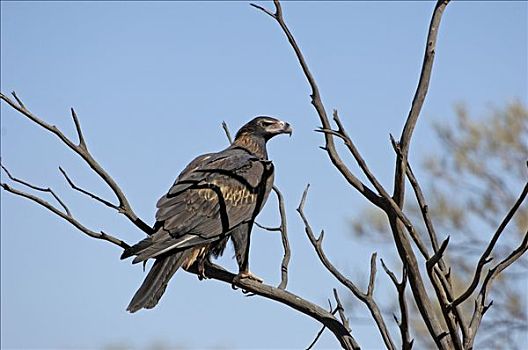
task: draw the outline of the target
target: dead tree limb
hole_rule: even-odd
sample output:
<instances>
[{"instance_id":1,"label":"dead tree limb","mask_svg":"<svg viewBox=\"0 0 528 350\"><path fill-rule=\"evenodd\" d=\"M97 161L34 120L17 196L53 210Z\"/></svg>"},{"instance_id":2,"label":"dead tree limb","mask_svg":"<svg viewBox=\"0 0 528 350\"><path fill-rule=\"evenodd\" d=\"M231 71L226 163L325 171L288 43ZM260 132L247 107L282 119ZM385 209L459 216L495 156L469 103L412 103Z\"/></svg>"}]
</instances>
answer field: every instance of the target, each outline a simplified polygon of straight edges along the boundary
<instances>
[{"instance_id":1,"label":"dead tree limb","mask_svg":"<svg viewBox=\"0 0 528 350\"><path fill-rule=\"evenodd\" d=\"M325 310L319 306L281 288L278 288L246 279L239 279L233 274L216 265L204 266L207 277L228 283L247 292L280 302L318 321L325 327L331 331L344 349L361 349L350 333L349 327L342 324L332 313ZM72 113L79 136L80 142L77 146L61 132L57 127L49 125L28 111L19 98L14 94L17 103L7 98L2 93L1 98L13 108L34 122L56 135L71 149L82 157L86 162L114 191L120 202L119 212L125 214L128 219L133 222L146 233L150 233L150 227L135 215L131 208L127 199L115 181L108 174L93 158L87 150L76 114ZM2 168L10 179L15 182L37 191L50 193L59 203L63 207L64 212L39 197L23 191L16 189L5 183L0 183L0 185L4 190L17 196L25 198L38 204L67 221L76 228L90 237L107 241L123 249L130 247L127 243L104 232L96 232L89 229L73 217L69 208L52 189L36 186L26 181L14 177L2 164ZM61 171L74 191L79 191L97 201L106 204L102 198L75 185L64 171ZM282 197L278 191L280 203L281 224L286 228L285 212ZM188 271L199 275L198 268L194 266ZM290 253L288 244L287 253L286 267L281 270L287 272L287 262ZM281 283L285 288L287 280L283 278ZM114 209L111 205L106 205Z\"/></svg>"},{"instance_id":2,"label":"dead tree limb","mask_svg":"<svg viewBox=\"0 0 528 350\"><path fill-rule=\"evenodd\" d=\"M123 241L112 236L102 231L98 232L89 229L74 218L70 210L55 192L50 188L45 188L36 186L26 181L18 179L12 176L2 164L2 168L6 173L10 179L34 190L50 193L60 204L63 208L64 212L60 210L48 202L32 194L16 189L5 183L0 183L0 186L6 191L34 202L45 208L53 213L67 221L79 230L89 236L93 238L104 240L116 245L124 249L129 248L129 245Z\"/></svg>"},{"instance_id":3,"label":"dead tree limb","mask_svg":"<svg viewBox=\"0 0 528 350\"><path fill-rule=\"evenodd\" d=\"M323 325L316 335L314 339L306 349L307 350L309 350L313 348L323 333L327 326ZM337 306L334 310L333 308L330 299L328 299L329 306L329 310L334 316L337 311L338 311L338 307Z\"/></svg>"},{"instance_id":4,"label":"dead tree limb","mask_svg":"<svg viewBox=\"0 0 528 350\"><path fill-rule=\"evenodd\" d=\"M485 265L492 261L490 255L492 251L504 230L513 217L520 206L528 194L528 182L527 182L518 198L509 211L497 229L489 243L479 259L476 267L475 272L470 284L464 292L457 298L453 301L452 305L453 307L459 305L470 297L478 286L483 269Z\"/></svg>"},{"instance_id":5,"label":"dead tree limb","mask_svg":"<svg viewBox=\"0 0 528 350\"><path fill-rule=\"evenodd\" d=\"M393 315L394 319L398 326L400 330L401 337L402 343L402 350L411 350L413 345L414 340L410 337L410 330L408 308L406 299L405 294L407 283L407 272L405 266L403 266L402 271L402 281L398 282L396 275L387 267L382 259L380 259L384 270L391 280L395 286L398 294L398 300L400 311L400 320L398 320L397 316Z\"/></svg>"},{"instance_id":6,"label":"dead tree limb","mask_svg":"<svg viewBox=\"0 0 528 350\"><path fill-rule=\"evenodd\" d=\"M205 273L208 278L223 281L229 284L263 297L277 301L313 318L322 324L334 334L344 349L361 349L350 333L334 315L330 312L288 291L247 279L236 279L235 275L212 263L210 267L206 265L206 269ZM194 265L189 271L198 275L198 271Z\"/></svg>"},{"instance_id":7,"label":"dead tree limb","mask_svg":"<svg viewBox=\"0 0 528 350\"><path fill-rule=\"evenodd\" d=\"M486 275L482 286L475 302L474 311L469 327L469 335L464 344L464 349L472 349L476 335L480 325L483 316L492 305L494 301L490 301L486 306L486 300L492 284L495 278L508 267L520 258L528 249L528 231L526 231L522 241L516 249L494 267L490 269Z\"/></svg>"},{"instance_id":8,"label":"dead tree limb","mask_svg":"<svg viewBox=\"0 0 528 350\"><path fill-rule=\"evenodd\" d=\"M293 49L312 90L311 95L311 102L319 115L322 125L322 129L332 129L326 111L322 102L317 84L310 70L300 49L285 22L282 13L282 9L279 1L275 0L274 3L276 11L274 13L261 6L254 4L250 5L262 11L277 21L287 38ZM325 133L325 144L324 148L333 164L339 171L347 181L351 185L366 198L378 207L382 207L382 201L380 197L354 175L341 159L336 149L332 135Z\"/></svg>"},{"instance_id":9,"label":"dead tree limb","mask_svg":"<svg viewBox=\"0 0 528 350\"><path fill-rule=\"evenodd\" d=\"M0 92L0 98L13 108L33 122L56 136L69 148L81 157L92 170L108 185L115 195L119 202L119 205L116 205L118 212L124 215L141 230L149 235L153 233L152 228L143 221L136 215L124 193L115 181L101 166L93 157L89 151L85 142L84 136L82 132L78 118L73 108L71 109L71 113L76 129L79 142L77 145L58 128L54 125L50 125L35 115L29 110L25 106L18 97L14 91L12 94L16 101L15 102Z\"/></svg>"},{"instance_id":10,"label":"dead tree limb","mask_svg":"<svg viewBox=\"0 0 528 350\"><path fill-rule=\"evenodd\" d=\"M416 124L428 90L434 60L438 30L443 13L449 1L445 0L439 0L435 6L429 27L427 40L419 82L413 100L410 111L405 123L398 145L400 151L396 158L396 163L393 198L400 208L403 208L405 188L405 177L407 165L407 160L412 134ZM416 257L402 227L402 223L394 213L388 213L391 229L401 260L408 269L408 275L411 288L416 304L429 332L440 349L451 349L459 342L453 339L459 335L447 332L437 318L420 273Z\"/></svg>"},{"instance_id":11,"label":"dead tree limb","mask_svg":"<svg viewBox=\"0 0 528 350\"><path fill-rule=\"evenodd\" d=\"M324 231L321 231L320 237L316 238L304 212L304 208L309 188L309 184L304 191L299 205L297 211L301 217L305 227L305 231L317 254L321 262L326 269L357 298L365 304L369 310L375 322L387 349L396 349L380 310L373 296L376 271L376 253L372 253L369 282L366 293L362 292L353 282L342 274L330 261L326 255L322 247L322 243L324 238Z\"/></svg>"},{"instance_id":12,"label":"dead tree limb","mask_svg":"<svg viewBox=\"0 0 528 350\"><path fill-rule=\"evenodd\" d=\"M401 259L408 268L409 280L414 297L426 326L440 349L452 349L452 341L435 316L431 301L428 296L420 272L417 260L403 227L400 210L394 210L392 203L381 197L360 181L341 160L335 147L334 134L329 132L324 132L325 140L325 148L333 164L353 187L372 203L382 209L387 213ZM429 28L428 36L420 80L406 124L400 140L403 146L402 151L402 159L398 158L395 177L395 193L393 197L398 207L403 209L402 188L405 178L398 173L405 175L405 168L410 139L426 95L431 74L439 23L444 10L448 3L447 0L441 0L436 4ZM321 121L323 130L332 130L326 111L322 101L316 81L309 69L304 57L291 32L285 22L279 0L274 0L275 12L270 11L258 5L251 4L273 18L280 26L295 53L298 60L312 90L311 101ZM423 246L419 245L422 255L427 256ZM415 242L419 242L418 235L411 234ZM405 227L414 233L412 226Z\"/></svg>"}]
</instances>

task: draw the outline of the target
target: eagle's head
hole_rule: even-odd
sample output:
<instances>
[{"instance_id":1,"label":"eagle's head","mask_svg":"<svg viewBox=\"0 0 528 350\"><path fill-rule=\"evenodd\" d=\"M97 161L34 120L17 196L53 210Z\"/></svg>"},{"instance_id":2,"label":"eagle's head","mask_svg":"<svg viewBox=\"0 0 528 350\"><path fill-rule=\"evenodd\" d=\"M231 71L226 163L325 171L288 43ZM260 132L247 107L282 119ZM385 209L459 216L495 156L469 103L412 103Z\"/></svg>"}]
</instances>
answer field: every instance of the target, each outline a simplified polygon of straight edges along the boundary
<instances>
[{"instance_id":1,"label":"eagle's head","mask_svg":"<svg viewBox=\"0 0 528 350\"><path fill-rule=\"evenodd\" d=\"M266 116L258 116L253 119L243 126L237 133L235 139L247 136L258 137L262 137L266 141L275 136L281 134L289 134L291 137L292 129L289 123L282 121L272 117Z\"/></svg>"}]
</instances>

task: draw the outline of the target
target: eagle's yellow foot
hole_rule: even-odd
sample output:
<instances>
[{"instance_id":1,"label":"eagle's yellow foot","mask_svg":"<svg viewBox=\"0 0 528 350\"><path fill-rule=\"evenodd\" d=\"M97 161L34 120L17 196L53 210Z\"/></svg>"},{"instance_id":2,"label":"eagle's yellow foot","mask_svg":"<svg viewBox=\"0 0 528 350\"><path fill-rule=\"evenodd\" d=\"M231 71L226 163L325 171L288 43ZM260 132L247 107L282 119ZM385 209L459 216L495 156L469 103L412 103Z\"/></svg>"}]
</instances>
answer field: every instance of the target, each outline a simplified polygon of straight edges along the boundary
<instances>
[{"instance_id":1,"label":"eagle's yellow foot","mask_svg":"<svg viewBox=\"0 0 528 350\"><path fill-rule=\"evenodd\" d=\"M264 282L262 281L264 280L248 271L242 271L244 272L239 272L239 273L235 278L236 281L239 281L243 279L249 279L260 283Z\"/></svg>"}]
</instances>

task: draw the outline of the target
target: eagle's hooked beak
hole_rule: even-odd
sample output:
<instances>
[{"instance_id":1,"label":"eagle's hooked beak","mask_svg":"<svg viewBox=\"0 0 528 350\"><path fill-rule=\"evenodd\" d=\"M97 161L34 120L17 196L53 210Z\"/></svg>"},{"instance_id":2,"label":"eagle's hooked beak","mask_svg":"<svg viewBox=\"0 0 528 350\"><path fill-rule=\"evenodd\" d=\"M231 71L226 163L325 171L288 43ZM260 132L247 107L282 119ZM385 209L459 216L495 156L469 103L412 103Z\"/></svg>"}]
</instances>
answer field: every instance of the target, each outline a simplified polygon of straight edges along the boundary
<instances>
[{"instance_id":1,"label":"eagle's hooked beak","mask_svg":"<svg viewBox=\"0 0 528 350\"><path fill-rule=\"evenodd\" d=\"M293 130L289 123L282 121L280 121L277 123L279 127L278 133L283 133L287 134L291 137Z\"/></svg>"}]
</instances>

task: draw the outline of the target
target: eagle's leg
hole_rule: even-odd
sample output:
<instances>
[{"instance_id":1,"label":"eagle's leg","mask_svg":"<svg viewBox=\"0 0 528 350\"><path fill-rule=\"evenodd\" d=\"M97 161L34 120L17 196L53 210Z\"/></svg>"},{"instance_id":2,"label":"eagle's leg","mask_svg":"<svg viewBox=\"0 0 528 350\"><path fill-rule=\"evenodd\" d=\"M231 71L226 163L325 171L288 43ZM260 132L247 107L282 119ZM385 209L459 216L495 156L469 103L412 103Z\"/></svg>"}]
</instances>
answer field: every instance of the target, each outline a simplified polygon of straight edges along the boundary
<instances>
[{"instance_id":1,"label":"eagle's leg","mask_svg":"<svg viewBox=\"0 0 528 350\"><path fill-rule=\"evenodd\" d=\"M207 279L207 277L205 274L205 269L206 261L209 259L206 257L197 261L198 279L201 280Z\"/></svg>"},{"instance_id":2,"label":"eagle's leg","mask_svg":"<svg viewBox=\"0 0 528 350\"><path fill-rule=\"evenodd\" d=\"M249 223L242 225L232 232L231 237L234 244L235 251L236 257L239 267L239 272L234 281L238 281L242 279L250 279L259 282L263 282L263 279L255 275L249 271L249 252L250 238L252 223Z\"/></svg>"},{"instance_id":3,"label":"eagle's leg","mask_svg":"<svg viewBox=\"0 0 528 350\"><path fill-rule=\"evenodd\" d=\"M212 256L208 255L201 259L197 262L197 264L198 276L199 280L209 279L205 272L206 272L207 268L211 268L218 267L211 261L211 257Z\"/></svg>"}]
</instances>

